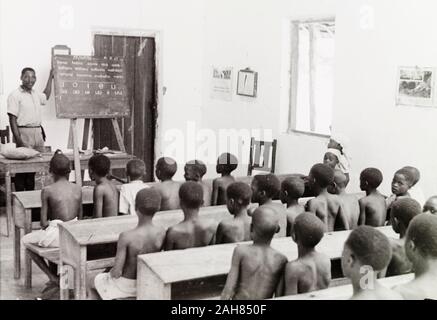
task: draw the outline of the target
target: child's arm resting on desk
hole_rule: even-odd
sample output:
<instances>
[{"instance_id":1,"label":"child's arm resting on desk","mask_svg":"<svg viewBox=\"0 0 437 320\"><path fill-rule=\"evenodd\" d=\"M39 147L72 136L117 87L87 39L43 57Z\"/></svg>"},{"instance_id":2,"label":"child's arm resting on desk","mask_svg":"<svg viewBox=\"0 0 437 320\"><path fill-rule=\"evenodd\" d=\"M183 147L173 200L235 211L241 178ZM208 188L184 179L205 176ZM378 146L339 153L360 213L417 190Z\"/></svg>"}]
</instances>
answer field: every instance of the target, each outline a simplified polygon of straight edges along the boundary
<instances>
[{"instance_id":1,"label":"child's arm resting on desk","mask_svg":"<svg viewBox=\"0 0 437 320\"><path fill-rule=\"evenodd\" d=\"M119 240L117 246L117 250L114 267L112 269L110 273L113 278L117 279L121 277L123 272L124 265L125 265L127 250L127 241L126 236L122 233L119 238Z\"/></svg>"},{"instance_id":2,"label":"child's arm resting on desk","mask_svg":"<svg viewBox=\"0 0 437 320\"><path fill-rule=\"evenodd\" d=\"M241 249L241 247L236 247L233 254L232 263L230 271L227 278L226 284L222 293L221 298L223 300L232 300L235 294L235 291L237 287L239 278L240 266L242 254Z\"/></svg>"}]
</instances>

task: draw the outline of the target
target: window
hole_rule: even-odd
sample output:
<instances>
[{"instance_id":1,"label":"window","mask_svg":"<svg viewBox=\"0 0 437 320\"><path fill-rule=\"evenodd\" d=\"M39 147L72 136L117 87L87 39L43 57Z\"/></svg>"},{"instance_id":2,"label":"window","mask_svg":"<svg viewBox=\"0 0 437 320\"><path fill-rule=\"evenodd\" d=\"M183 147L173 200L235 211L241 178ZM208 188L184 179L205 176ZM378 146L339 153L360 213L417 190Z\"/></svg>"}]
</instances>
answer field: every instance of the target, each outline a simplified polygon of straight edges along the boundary
<instances>
[{"instance_id":1,"label":"window","mask_svg":"<svg viewBox=\"0 0 437 320\"><path fill-rule=\"evenodd\" d=\"M333 100L334 78L335 38L335 19L325 19L327 20L309 21L293 21L291 31L291 61L289 131L300 131L318 134L330 135L330 130L332 118Z\"/></svg>"}]
</instances>

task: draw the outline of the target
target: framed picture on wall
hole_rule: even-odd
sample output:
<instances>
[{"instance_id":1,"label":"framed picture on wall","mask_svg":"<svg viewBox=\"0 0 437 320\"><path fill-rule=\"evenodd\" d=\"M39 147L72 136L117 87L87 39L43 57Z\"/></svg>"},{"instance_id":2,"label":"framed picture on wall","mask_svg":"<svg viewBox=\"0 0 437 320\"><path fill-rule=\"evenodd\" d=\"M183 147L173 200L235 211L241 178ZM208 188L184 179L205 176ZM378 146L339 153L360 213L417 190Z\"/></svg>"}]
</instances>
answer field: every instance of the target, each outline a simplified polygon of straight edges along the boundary
<instances>
[{"instance_id":1,"label":"framed picture on wall","mask_svg":"<svg viewBox=\"0 0 437 320\"><path fill-rule=\"evenodd\" d=\"M434 106L434 99L435 69L427 67L422 68L417 66L415 67L399 67L398 74L397 94L396 101L398 105L421 106L425 106L430 107Z\"/></svg>"},{"instance_id":2,"label":"framed picture on wall","mask_svg":"<svg viewBox=\"0 0 437 320\"><path fill-rule=\"evenodd\" d=\"M258 73L247 68L248 69L240 70L238 73L237 94L242 96L255 97L257 96L257 91Z\"/></svg>"}]
</instances>

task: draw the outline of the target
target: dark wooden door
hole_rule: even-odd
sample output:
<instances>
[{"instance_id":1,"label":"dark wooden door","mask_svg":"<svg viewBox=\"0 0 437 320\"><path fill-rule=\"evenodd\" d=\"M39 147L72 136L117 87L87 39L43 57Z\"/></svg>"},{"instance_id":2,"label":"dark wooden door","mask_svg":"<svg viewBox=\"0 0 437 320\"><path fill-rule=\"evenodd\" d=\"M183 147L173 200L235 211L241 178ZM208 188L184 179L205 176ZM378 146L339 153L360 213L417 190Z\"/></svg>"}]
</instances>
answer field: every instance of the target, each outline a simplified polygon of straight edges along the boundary
<instances>
[{"instance_id":1,"label":"dark wooden door","mask_svg":"<svg viewBox=\"0 0 437 320\"><path fill-rule=\"evenodd\" d=\"M127 73L127 86L131 110L131 118L119 119L119 122L127 152L144 161L146 165L146 171L145 182L151 182L154 178L154 148L156 132L156 125L157 109L156 97L155 42L153 38L148 38L106 35L96 35L94 41L95 56L121 56L125 58ZM106 147L113 149L117 149L118 145L110 120L98 120L94 122L94 145L96 149Z\"/></svg>"}]
</instances>

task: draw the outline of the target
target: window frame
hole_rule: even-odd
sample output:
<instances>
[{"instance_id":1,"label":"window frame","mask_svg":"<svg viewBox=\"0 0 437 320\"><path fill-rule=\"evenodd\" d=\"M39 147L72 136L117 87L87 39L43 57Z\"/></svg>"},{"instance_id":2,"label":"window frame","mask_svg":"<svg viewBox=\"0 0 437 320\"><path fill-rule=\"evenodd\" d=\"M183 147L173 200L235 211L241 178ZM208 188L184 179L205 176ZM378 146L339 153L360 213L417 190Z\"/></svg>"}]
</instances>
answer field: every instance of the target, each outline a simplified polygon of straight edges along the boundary
<instances>
[{"instance_id":1,"label":"window frame","mask_svg":"<svg viewBox=\"0 0 437 320\"><path fill-rule=\"evenodd\" d=\"M290 42L291 46L290 59L290 73L289 82L290 86L289 90L288 121L287 133L294 133L303 134L321 137L330 137L330 135L311 130L313 128L315 128L316 115L314 102L311 103L313 95L312 91L315 90L310 85L310 131L297 130L297 107L298 93L299 65L299 25L306 23L317 23L336 22L336 16L324 16L326 17L299 19L292 19L290 22ZM310 51L312 47L310 42Z\"/></svg>"}]
</instances>

